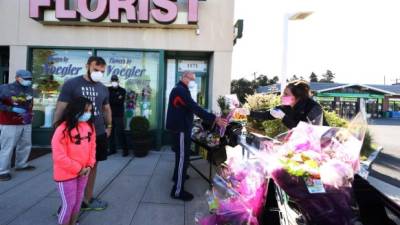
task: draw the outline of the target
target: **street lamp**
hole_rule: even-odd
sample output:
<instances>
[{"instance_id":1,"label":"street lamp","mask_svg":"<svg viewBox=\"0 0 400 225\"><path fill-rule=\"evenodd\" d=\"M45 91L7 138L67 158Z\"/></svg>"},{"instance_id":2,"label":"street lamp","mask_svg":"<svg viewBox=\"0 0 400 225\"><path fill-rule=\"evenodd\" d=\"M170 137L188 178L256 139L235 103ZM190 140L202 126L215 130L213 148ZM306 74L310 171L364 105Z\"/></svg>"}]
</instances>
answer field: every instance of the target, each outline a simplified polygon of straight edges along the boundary
<instances>
[{"instance_id":1,"label":"street lamp","mask_svg":"<svg viewBox=\"0 0 400 225\"><path fill-rule=\"evenodd\" d=\"M287 72L287 68L288 48L288 37L289 33L288 29L289 21L302 20L303 20L310 16L313 12L309 11L304 12L290 13L284 15L284 27L283 32L284 30L283 39L284 37L283 46L283 55L282 64L281 85L281 94L283 94L285 86L286 86Z\"/></svg>"}]
</instances>

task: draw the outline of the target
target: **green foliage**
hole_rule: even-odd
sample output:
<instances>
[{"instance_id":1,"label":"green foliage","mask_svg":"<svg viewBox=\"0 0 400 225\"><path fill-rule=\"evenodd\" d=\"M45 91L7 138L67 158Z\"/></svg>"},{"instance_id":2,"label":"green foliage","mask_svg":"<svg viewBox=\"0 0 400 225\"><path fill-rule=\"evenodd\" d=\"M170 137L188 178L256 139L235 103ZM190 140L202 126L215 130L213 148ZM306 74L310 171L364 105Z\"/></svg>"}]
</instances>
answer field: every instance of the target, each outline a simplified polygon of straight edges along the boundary
<instances>
[{"instance_id":1,"label":"green foliage","mask_svg":"<svg viewBox=\"0 0 400 225\"><path fill-rule=\"evenodd\" d=\"M365 135L363 144L361 149L361 153L360 154L362 158L367 158L372 152L376 150L376 148L374 148L373 139L373 138L370 132L369 133L368 129Z\"/></svg>"},{"instance_id":2,"label":"green foliage","mask_svg":"<svg viewBox=\"0 0 400 225\"><path fill-rule=\"evenodd\" d=\"M279 80L280 79L276 76L275 76L271 79L267 78L269 77L265 75L259 75L258 77L251 81L248 80L244 78L242 78L238 80L232 80L231 85L231 93L233 94L237 94L239 100L243 105L246 101L246 96L248 95L252 95L255 93L256 89L262 86L267 86L272 84L276 84Z\"/></svg>"},{"instance_id":3,"label":"green foliage","mask_svg":"<svg viewBox=\"0 0 400 225\"><path fill-rule=\"evenodd\" d=\"M135 116L137 117L133 117L130 123L130 127L132 134L134 138L139 138L143 137L148 136L149 132L150 124L147 118L140 116Z\"/></svg>"},{"instance_id":4,"label":"green foliage","mask_svg":"<svg viewBox=\"0 0 400 225\"><path fill-rule=\"evenodd\" d=\"M244 104L245 100L246 95L250 95L254 94L257 87L253 85L255 84L254 83L244 78L242 78L238 80L232 80L231 85L231 93L237 95L240 102Z\"/></svg>"},{"instance_id":5,"label":"green foliage","mask_svg":"<svg viewBox=\"0 0 400 225\"><path fill-rule=\"evenodd\" d=\"M313 72L312 72L309 78L310 78L310 82L318 82L318 76Z\"/></svg>"},{"instance_id":6,"label":"green foliage","mask_svg":"<svg viewBox=\"0 0 400 225\"><path fill-rule=\"evenodd\" d=\"M327 72L321 76L323 77L320 81L320 82L333 83L334 83L335 74L330 70L327 70Z\"/></svg>"},{"instance_id":7,"label":"green foliage","mask_svg":"<svg viewBox=\"0 0 400 225\"><path fill-rule=\"evenodd\" d=\"M329 125L329 126L334 127L347 127L349 123L350 122L345 119L341 118L339 115L334 112L330 112L325 110L324 113L323 117L324 116L326 120Z\"/></svg>"},{"instance_id":8,"label":"green foliage","mask_svg":"<svg viewBox=\"0 0 400 225\"><path fill-rule=\"evenodd\" d=\"M276 95L272 94L264 95L266 94L257 94L253 95L246 96L246 102L245 107L253 111L268 110L277 106L280 105L280 97ZM274 137L278 135L287 131L288 129L283 125L282 121L277 119L275 120L259 121L253 120L249 117L249 126L257 130L262 131L266 135L270 137Z\"/></svg>"}]
</instances>

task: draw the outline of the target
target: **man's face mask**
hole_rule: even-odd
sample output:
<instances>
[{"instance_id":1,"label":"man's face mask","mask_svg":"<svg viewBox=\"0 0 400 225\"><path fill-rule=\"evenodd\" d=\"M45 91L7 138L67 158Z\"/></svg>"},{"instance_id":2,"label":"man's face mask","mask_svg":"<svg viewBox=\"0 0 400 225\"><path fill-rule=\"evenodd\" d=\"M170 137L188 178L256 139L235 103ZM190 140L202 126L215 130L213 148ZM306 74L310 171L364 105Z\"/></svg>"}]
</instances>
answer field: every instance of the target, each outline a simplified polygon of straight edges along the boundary
<instances>
[{"instance_id":1,"label":"man's face mask","mask_svg":"<svg viewBox=\"0 0 400 225\"><path fill-rule=\"evenodd\" d=\"M21 78L20 80L19 78L19 82L22 86L26 86L27 87L32 85L32 80L28 79L25 79Z\"/></svg>"},{"instance_id":2,"label":"man's face mask","mask_svg":"<svg viewBox=\"0 0 400 225\"><path fill-rule=\"evenodd\" d=\"M98 71L94 71L90 73L90 77L92 81L97 82L98 82L102 81L104 74L103 72Z\"/></svg>"},{"instance_id":3,"label":"man's face mask","mask_svg":"<svg viewBox=\"0 0 400 225\"><path fill-rule=\"evenodd\" d=\"M188 85L189 88L192 88L196 87L196 82L193 80L189 82Z\"/></svg>"},{"instance_id":4,"label":"man's face mask","mask_svg":"<svg viewBox=\"0 0 400 225\"><path fill-rule=\"evenodd\" d=\"M117 86L118 88L118 82L112 81L114 82L111 82L112 87L116 88Z\"/></svg>"}]
</instances>

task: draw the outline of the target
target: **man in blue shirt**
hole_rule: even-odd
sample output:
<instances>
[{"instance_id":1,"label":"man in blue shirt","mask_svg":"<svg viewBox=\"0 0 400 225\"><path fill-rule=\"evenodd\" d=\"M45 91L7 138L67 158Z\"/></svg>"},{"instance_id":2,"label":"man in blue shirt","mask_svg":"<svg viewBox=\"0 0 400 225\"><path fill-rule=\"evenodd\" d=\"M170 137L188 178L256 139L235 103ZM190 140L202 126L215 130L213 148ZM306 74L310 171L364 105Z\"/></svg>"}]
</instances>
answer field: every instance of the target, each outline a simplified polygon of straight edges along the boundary
<instances>
[{"instance_id":1,"label":"man in blue shirt","mask_svg":"<svg viewBox=\"0 0 400 225\"><path fill-rule=\"evenodd\" d=\"M219 126L226 126L227 122L223 119L216 116L206 111L202 108L192 99L189 88L196 85L195 82L195 74L191 72L185 72L182 76L180 81L173 89L170 94L167 116L166 128L172 132L173 140L172 148L175 153L175 166L173 180L174 178L174 185L171 192L171 197L175 199L180 199L184 201L190 201L194 198L192 194L184 190L184 185L187 174L187 169L190 157L191 136L191 132L193 125L194 114L210 124L216 123Z\"/></svg>"},{"instance_id":2,"label":"man in blue shirt","mask_svg":"<svg viewBox=\"0 0 400 225\"><path fill-rule=\"evenodd\" d=\"M32 144L31 140L32 128L31 124L33 115L32 111L33 105L32 74L26 70L18 70L16 73L16 81L10 84L0 85L0 181L7 181L11 179L10 169L11 163L11 159L14 148L16 148L16 171L31 170L36 168L27 164L27 162L31 151Z\"/></svg>"}]
</instances>

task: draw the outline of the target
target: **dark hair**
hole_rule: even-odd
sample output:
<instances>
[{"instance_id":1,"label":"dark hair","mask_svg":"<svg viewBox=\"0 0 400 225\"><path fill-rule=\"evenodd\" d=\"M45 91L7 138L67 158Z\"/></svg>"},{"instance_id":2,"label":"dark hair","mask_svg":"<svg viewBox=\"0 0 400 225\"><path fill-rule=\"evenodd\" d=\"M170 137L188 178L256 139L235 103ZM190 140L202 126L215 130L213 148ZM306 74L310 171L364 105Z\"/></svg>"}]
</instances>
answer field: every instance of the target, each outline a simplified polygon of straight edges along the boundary
<instances>
[{"instance_id":1,"label":"dark hair","mask_svg":"<svg viewBox=\"0 0 400 225\"><path fill-rule=\"evenodd\" d=\"M89 65L93 62L96 62L96 65L106 65L106 61L101 57L96 56L92 56L88 58L87 65Z\"/></svg>"},{"instance_id":2,"label":"dark hair","mask_svg":"<svg viewBox=\"0 0 400 225\"><path fill-rule=\"evenodd\" d=\"M293 81L287 84L286 88L290 89L290 90L295 98L300 100L304 100L310 98L311 96L311 92L309 84L305 81L301 80L296 80L298 81Z\"/></svg>"},{"instance_id":3,"label":"dark hair","mask_svg":"<svg viewBox=\"0 0 400 225\"><path fill-rule=\"evenodd\" d=\"M66 122L66 127L64 131L63 132L65 138L65 133L68 133L68 135L72 142L72 138L71 132L74 128L77 129L79 135L79 129L78 131L77 126L79 121L79 117L83 115L85 111L86 106L88 105L92 105L92 101L84 97L78 97L69 102L65 110L61 119L55 123L57 128L60 125L64 122ZM94 116L94 106L92 109L92 116L88 122L93 132Z\"/></svg>"}]
</instances>

